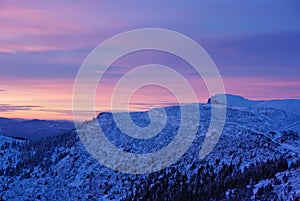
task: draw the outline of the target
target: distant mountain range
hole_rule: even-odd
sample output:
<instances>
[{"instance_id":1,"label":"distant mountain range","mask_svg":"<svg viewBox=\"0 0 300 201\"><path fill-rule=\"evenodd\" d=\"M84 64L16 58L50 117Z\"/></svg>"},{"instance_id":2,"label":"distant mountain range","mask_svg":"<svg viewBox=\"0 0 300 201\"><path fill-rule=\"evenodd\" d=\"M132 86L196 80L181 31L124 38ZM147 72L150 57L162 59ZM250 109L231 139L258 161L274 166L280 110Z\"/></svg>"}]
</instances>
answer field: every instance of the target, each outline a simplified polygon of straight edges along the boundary
<instances>
[{"instance_id":1,"label":"distant mountain range","mask_svg":"<svg viewBox=\"0 0 300 201\"><path fill-rule=\"evenodd\" d=\"M20 119L16 119L0 118L0 135L13 137L16 138L23 139L21 138L27 139L51 136L61 134L72 129L74 129L74 125L73 122L67 121L42 120L36 120L38 119L30 120Z\"/></svg>"}]
</instances>

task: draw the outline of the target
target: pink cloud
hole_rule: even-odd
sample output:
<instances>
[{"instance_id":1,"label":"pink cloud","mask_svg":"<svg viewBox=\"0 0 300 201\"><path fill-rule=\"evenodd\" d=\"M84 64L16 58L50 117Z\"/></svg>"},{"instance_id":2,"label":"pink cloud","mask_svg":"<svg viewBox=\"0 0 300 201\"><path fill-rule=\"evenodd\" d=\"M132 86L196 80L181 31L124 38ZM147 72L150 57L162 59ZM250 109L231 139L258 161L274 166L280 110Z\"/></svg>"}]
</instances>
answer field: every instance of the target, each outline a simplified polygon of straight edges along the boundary
<instances>
[{"instance_id":1,"label":"pink cloud","mask_svg":"<svg viewBox=\"0 0 300 201\"><path fill-rule=\"evenodd\" d=\"M32 1L26 4L12 1L13 3L4 4L0 10L0 19L1 27L0 38L2 39L0 52L12 53L14 52L31 51L36 52L40 51L61 50L79 48L84 48L92 46L97 46L103 39L107 37L110 31L125 26L126 23L123 24L119 21L114 20L114 18L105 17L104 13L86 6L83 3L79 4L44 4L44 3ZM90 12L86 10L90 8Z\"/></svg>"},{"instance_id":2,"label":"pink cloud","mask_svg":"<svg viewBox=\"0 0 300 201\"><path fill-rule=\"evenodd\" d=\"M224 77L224 82L227 93L242 95L250 99L263 99L268 100L273 99L296 98L300 97L299 91L300 85L300 81L291 81L283 79L277 79L258 77Z\"/></svg>"}]
</instances>

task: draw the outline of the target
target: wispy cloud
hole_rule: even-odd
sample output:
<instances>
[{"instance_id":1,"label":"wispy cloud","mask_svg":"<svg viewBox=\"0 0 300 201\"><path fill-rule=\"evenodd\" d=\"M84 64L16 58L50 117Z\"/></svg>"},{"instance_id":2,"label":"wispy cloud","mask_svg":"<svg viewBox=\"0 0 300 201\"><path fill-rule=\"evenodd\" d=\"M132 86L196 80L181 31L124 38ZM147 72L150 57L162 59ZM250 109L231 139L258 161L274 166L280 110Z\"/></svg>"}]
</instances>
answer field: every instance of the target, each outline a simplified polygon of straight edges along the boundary
<instances>
[{"instance_id":1,"label":"wispy cloud","mask_svg":"<svg viewBox=\"0 0 300 201\"><path fill-rule=\"evenodd\" d=\"M159 107L176 106L180 104L177 102L163 102L151 103L135 102L131 103L133 102L129 103L130 106L133 111L138 110L148 110L152 108ZM126 105L126 103L123 104ZM182 104L184 104L183 102Z\"/></svg>"},{"instance_id":2,"label":"wispy cloud","mask_svg":"<svg viewBox=\"0 0 300 201\"><path fill-rule=\"evenodd\" d=\"M14 112L27 110L31 110L35 108L39 108L40 106L19 105L2 104L0 104L0 105L0 112Z\"/></svg>"},{"instance_id":3,"label":"wispy cloud","mask_svg":"<svg viewBox=\"0 0 300 201\"><path fill-rule=\"evenodd\" d=\"M212 56L220 67L222 72L228 75L245 76L245 75L252 76L279 77L285 77L294 78L296 81L299 76L299 69L300 62L298 58L300 57L300 31L298 32L278 33L262 34L250 35L252 36L235 37L219 39L211 43L207 43L208 51L213 52Z\"/></svg>"},{"instance_id":4,"label":"wispy cloud","mask_svg":"<svg viewBox=\"0 0 300 201\"><path fill-rule=\"evenodd\" d=\"M84 2L79 2L76 4L66 4L62 2L57 2L57 4L46 4L34 1L29 1L28 4L24 4L13 1L5 4L0 8L1 12L0 22L2 26L1 35L3 42L0 48L0 52L7 53L30 52L42 52L62 50L73 49L85 47L95 47L99 42L99 35L102 39L105 37L114 29L119 29L125 26L128 23L118 21L105 9L101 12L93 6L88 5ZM101 3L97 3L96 7L106 7ZM110 18L106 16L110 14Z\"/></svg>"}]
</instances>

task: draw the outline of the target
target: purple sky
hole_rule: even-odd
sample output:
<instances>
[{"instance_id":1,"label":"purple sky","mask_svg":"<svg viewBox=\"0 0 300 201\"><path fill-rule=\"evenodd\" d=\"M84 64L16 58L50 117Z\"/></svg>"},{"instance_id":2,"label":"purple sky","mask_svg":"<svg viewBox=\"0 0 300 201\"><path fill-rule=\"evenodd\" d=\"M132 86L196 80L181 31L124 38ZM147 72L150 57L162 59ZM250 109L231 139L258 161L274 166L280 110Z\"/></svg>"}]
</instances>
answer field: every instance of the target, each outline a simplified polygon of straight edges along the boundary
<instances>
[{"instance_id":1,"label":"purple sky","mask_svg":"<svg viewBox=\"0 0 300 201\"><path fill-rule=\"evenodd\" d=\"M296 0L292 1L192 1L137 1L120 2L104 1L62 1L54 0L50 2L44 1L26 1L3 0L0 4L0 22L1 26L0 37L0 116L13 117L59 119L70 119L73 83L82 62L91 51L102 42L116 34L134 29L151 27L170 29L186 35L199 43L210 55L216 64L224 80L226 91L254 99L269 99L300 98L299 88L300 84L300 2ZM188 65L171 55L148 51L130 56L115 63L105 80L108 88L127 70L133 66L156 62L172 67L191 80L195 88L199 83L199 92L196 92L200 102L209 98L200 81L194 80L194 72L188 69ZM141 99L137 99L137 105L142 105L146 102L163 100L173 102L174 98L163 89L157 90L158 97L152 99L145 91L140 93L144 100L140 103Z\"/></svg>"}]
</instances>

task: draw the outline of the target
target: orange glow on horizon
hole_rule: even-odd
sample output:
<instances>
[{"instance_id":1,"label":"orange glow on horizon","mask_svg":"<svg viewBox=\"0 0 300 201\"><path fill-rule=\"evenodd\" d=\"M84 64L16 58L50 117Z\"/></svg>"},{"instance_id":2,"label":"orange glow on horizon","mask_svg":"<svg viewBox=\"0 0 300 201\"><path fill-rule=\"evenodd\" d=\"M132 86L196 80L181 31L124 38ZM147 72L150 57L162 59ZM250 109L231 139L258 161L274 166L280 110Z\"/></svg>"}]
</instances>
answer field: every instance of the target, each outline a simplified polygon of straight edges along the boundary
<instances>
[{"instance_id":1,"label":"orange glow on horizon","mask_svg":"<svg viewBox=\"0 0 300 201\"><path fill-rule=\"evenodd\" d=\"M74 80L24 80L13 83L9 82L2 82L1 87L6 90L0 91L0 101L1 117L14 118L36 119L57 120L73 120L72 111L72 102L73 86ZM300 82L279 82L270 80L249 78L225 78L224 82L227 93L241 95L249 99L262 99L266 100L273 99L279 99L283 97L288 97L290 92L286 90L286 94L276 94L277 87L300 86ZM143 88L139 90L130 98L129 111L144 111L153 107L160 107L171 105L177 105L177 101L176 97L166 90L160 87L152 87ZM98 112L111 111L111 94L113 86L107 85L97 89L95 100L95 117ZM203 85L202 81L194 80L190 81L196 92L199 102L206 102L208 97L210 96ZM115 108L115 111L127 111L127 104L125 103ZM82 116L82 120L89 120L91 117ZM266 88L268 88L270 93L266 93Z\"/></svg>"}]
</instances>

